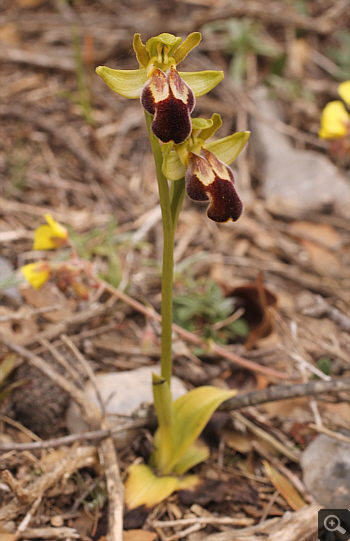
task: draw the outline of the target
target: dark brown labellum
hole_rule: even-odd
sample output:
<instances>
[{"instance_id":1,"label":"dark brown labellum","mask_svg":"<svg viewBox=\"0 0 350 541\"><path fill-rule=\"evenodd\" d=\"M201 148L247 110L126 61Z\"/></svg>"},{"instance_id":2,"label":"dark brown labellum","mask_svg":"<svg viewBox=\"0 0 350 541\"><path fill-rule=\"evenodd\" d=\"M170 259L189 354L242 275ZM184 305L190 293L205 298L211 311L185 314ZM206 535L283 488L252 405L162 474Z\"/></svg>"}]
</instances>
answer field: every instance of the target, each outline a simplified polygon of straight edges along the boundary
<instances>
[{"instance_id":1,"label":"dark brown labellum","mask_svg":"<svg viewBox=\"0 0 350 541\"><path fill-rule=\"evenodd\" d=\"M152 132L164 143L172 141L176 144L183 143L189 136L192 130L190 115L194 108L195 102L193 91L182 79L173 65L166 74L158 68L153 68L152 72L141 93L141 102L146 111L155 116L152 125Z\"/></svg>"}]
</instances>

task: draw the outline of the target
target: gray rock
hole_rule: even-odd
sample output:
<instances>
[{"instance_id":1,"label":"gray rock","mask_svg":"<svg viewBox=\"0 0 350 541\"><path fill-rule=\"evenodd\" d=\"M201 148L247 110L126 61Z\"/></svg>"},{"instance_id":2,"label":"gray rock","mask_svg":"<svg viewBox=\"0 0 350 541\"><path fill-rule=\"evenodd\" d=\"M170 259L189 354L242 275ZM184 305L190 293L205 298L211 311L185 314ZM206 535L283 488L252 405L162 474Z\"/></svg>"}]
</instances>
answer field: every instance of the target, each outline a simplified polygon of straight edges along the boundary
<instances>
[{"instance_id":1,"label":"gray rock","mask_svg":"<svg viewBox=\"0 0 350 541\"><path fill-rule=\"evenodd\" d=\"M14 271L12 264L6 259L0 256L0 283L4 281L12 275ZM21 301L21 295L16 287L10 287L0 291L3 294L17 301Z\"/></svg>"},{"instance_id":2,"label":"gray rock","mask_svg":"<svg viewBox=\"0 0 350 541\"><path fill-rule=\"evenodd\" d=\"M252 117L252 140L256 153L256 170L262 184L262 194L267 198L276 196L303 207L317 206L324 203L337 202L345 207L350 201L350 184L340 172L338 168L324 155L318 152L310 150L300 150L293 148L290 138L275 129L270 125L262 120ZM255 90L252 97L256 106L263 115L274 121L281 120L281 114L277 102L267 98L267 91L263 86Z\"/></svg>"},{"instance_id":3,"label":"gray rock","mask_svg":"<svg viewBox=\"0 0 350 541\"><path fill-rule=\"evenodd\" d=\"M323 434L316 437L308 447L302 452L301 462L304 484L318 502L326 508L350 508L350 444L340 441Z\"/></svg>"},{"instance_id":4,"label":"gray rock","mask_svg":"<svg viewBox=\"0 0 350 541\"><path fill-rule=\"evenodd\" d=\"M159 374L161 368L157 365L144 367L135 370L103 374L96 374L96 384L105 405L106 411L109 416L118 415L130 415L143 404L149 404L153 402L152 387L152 372ZM82 419L79 407L72 401L66 413L66 421L67 427L70 433L77 433L88 429ZM172 376L172 392L174 400L187 392L185 385L178 377ZM90 382L88 382L85 389L90 399L98 404L95 392Z\"/></svg>"}]
</instances>

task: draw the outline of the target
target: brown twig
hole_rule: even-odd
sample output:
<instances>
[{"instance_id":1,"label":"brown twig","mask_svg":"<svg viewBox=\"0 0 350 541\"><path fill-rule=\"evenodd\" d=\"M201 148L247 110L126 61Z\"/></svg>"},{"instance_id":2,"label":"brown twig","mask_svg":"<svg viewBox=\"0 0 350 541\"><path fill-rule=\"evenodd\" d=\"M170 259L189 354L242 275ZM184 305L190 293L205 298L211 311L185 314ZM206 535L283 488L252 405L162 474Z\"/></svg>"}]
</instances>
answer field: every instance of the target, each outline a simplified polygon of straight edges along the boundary
<instances>
[{"instance_id":1,"label":"brown twig","mask_svg":"<svg viewBox=\"0 0 350 541\"><path fill-rule=\"evenodd\" d=\"M350 377L347 378L335 379L328 381L319 380L305 383L274 386L242 395L237 395L223 403L219 409L222 411L231 411L264 403L306 396L313 396L324 393L350 391Z\"/></svg>"}]
</instances>

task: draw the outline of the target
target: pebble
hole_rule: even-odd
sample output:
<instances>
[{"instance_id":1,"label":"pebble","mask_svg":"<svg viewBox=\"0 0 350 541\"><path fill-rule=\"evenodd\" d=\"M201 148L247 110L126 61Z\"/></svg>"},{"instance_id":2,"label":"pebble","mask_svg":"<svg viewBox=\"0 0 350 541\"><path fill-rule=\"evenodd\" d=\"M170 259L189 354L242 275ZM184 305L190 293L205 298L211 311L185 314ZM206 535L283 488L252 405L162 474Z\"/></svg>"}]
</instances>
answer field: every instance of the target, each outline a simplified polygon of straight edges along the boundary
<instances>
[{"instance_id":1,"label":"pebble","mask_svg":"<svg viewBox=\"0 0 350 541\"><path fill-rule=\"evenodd\" d=\"M317 501L319 503L325 507L330 509L345 508L350 508L350 444L338 440L323 434L316 437L307 448L303 451L301 459L301 464L303 472L303 480L306 487Z\"/></svg>"},{"instance_id":2,"label":"pebble","mask_svg":"<svg viewBox=\"0 0 350 541\"><path fill-rule=\"evenodd\" d=\"M124 415L128 416L141 407L142 404L149 404L153 402L152 385L152 372L159 374L160 370L159 364L140 368L134 370L110 373L95 374L96 384L106 408L107 415ZM81 417L80 408L72 401L68 408L66 416L66 424L70 433L77 433L85 431L87 428ZM174 400L185 394L187 390L183 382L174 375L172 378L172 392ZM97 398L90 382L88 382L85 389L89 398L98 404Z\"/></svg>"}]
</instances>

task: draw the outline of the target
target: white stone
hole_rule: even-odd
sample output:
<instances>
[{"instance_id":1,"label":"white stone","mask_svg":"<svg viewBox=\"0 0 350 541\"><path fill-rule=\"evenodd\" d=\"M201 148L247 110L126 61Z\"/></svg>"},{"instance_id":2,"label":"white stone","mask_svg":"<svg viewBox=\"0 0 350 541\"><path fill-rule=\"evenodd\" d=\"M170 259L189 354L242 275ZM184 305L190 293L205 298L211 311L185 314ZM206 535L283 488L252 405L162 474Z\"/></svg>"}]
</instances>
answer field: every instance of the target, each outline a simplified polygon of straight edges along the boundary
<instances>
[{"instance_id":1,"label":"white stone","mask_svg":"<svg viewBox=\"0 0 350 541\"><path fill-rule=\"evenodd\" d=\"M335 439L323 434L316 437L307 448L303 451L301 459L301 464L303 472L303 480L306 487L320 504L327 508L350 508L350 444Z\"/></svg>"},{"instance_id":2,"label":"white stone","mask_svg":"<svg viewBox=\"0 0 350 541\"><path fill-rule=\"evenodd\" d=\"M153 402L152 385L152 372L160 375L160 365L154 365L140 368L129 371L96 374L95 377L98 390L105 405L106 411L109 416L118 415L124 415L129 416L143 404L149 404ZM75 402L71 402L66 415L66 424L70 433L77 433L85 431L87 428L81 417L80 409ZM175 376L173 376L171 382L172 395L174 400L185 394L187 390L183 382ZM95 391L89 381L85 388L85 390L89 398L98 404Z\"/></svg>"},{"instance_id":3,"label":"white stone","mask_svg":"<svg viewBox=\"0 0 350 541\"><path fill-rule=\"evenodd\" d=\"M258 118L252 117L252 142L254 146L256 157L256 171L262 184L262 193L266 198L273 197L279 197L299 206L308 207L313 207L324 203L337 202L346 209L350 202L350 184L328 157L321 153L311 150L300 150L293 148L290 138L272 127L274 122L281 120L281 115L276 101L268 99L266 88L260 87L254 91L252 96L255 105L263 115L272 120L272 125Z\"/></svg>"}]
</instances>

